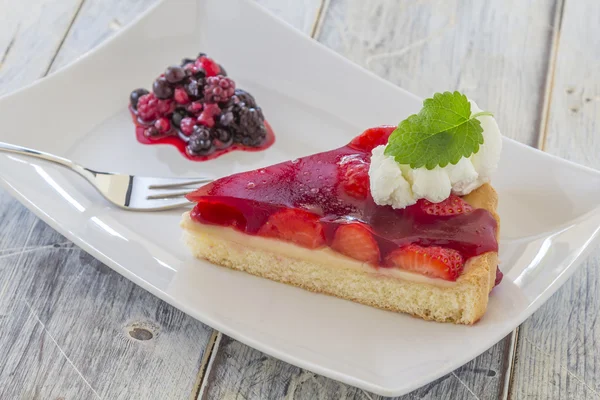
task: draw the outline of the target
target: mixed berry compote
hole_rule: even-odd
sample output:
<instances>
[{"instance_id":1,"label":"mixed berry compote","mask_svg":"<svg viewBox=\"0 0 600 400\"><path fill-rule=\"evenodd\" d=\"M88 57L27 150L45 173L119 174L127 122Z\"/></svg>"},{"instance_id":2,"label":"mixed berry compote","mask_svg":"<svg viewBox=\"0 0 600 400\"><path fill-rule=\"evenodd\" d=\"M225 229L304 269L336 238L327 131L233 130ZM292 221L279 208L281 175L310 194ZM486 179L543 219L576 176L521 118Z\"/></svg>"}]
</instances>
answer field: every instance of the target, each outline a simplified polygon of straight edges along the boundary
<instances>
[{"instance_id":1,"label":"mixed berry compote","mask_svg":"<svg viewBox=\"0 0 600 400\"><path fill-rule=\"evenodd\" d=\"M460 197L452 195L441 203L432 203L424 199L402 210L375 204L371 195L368 174L371 152L374 147L386 143L394 127L385 126L367 130L346 146L260 169L228 176L204 186L188 196L189 200L197 203L190 216L199 223L229 227L247 234L275 238L311 249L328 247L337 252L375 267L404 269L431 277L452 281L459 277L466 262L473 257L498 250L497 235L497 221L489 211L473 207Z\"/></svg>"},{"instance_id":2,"label":"mixed berry compote","mask_svg":"<svg viewBox=\"0 0 600 400\"><path fill-rule=\"evenodd\" d=\"M210 159L233 150L259 151L273 145L274 135L254 97L249 93L236 87L235 82L227 76L226 70L203 52L195 59L183 59L180 65L170 66L154 81L151 92L145 89L137 89L130 93L130 109L136 128L136 138L143 144L170 144L176 146L189 159L199 161Z\"/></svg>"}]
</instances>

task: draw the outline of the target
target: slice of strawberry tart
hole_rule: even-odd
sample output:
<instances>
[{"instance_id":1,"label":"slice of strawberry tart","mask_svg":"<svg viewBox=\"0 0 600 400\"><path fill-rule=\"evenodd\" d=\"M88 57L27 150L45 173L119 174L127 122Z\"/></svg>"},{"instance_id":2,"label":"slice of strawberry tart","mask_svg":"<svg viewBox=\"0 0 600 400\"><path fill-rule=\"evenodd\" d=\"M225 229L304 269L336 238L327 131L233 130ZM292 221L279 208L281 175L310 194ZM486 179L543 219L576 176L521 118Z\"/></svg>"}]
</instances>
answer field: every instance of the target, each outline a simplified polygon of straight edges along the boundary
<instances>
[{"instance_id":1,"label":"slice of strawberry tart","mask_svg":"<svg viewBox=\"0 0 600 400\"><path fill-rule=\"evenodd\" d=\"M445 92L425 101L421 112L402 121L398 127L386 126L369 129L343 147L267 167L222 178L202 187L187 197L196 204L191 212L184 214L182 224L185 231L185 240L195 256L214 263L313 291L327 294L388 310L407 313L430 320L468 324L478 321L486 310L490 290L502 279L497 264L499 218L496 213L497 195L488 182L500 159L501 135L492 114L480 110L462 94Z\"/></svg>"}]
</instances>

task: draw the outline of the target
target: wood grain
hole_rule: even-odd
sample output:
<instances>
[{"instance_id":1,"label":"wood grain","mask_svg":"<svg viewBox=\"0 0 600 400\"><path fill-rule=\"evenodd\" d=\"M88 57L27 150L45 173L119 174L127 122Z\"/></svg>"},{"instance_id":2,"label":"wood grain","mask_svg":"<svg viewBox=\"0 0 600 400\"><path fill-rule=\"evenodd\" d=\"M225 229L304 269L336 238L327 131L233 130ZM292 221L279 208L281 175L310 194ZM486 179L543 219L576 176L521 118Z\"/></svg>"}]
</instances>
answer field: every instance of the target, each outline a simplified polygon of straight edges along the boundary
<instances>
[{"instance_id":1,"label":"wood grain","mask_svg":"<svg viewBox=\"0 0 600 400\"><path fill-rule=\"evenodd\" d=\"M396 84L424 98L437 91L459 90L475 100L482 107L493 111L505 135L528 144L535 144L540 123L539 117L543 99L548 57L551 45L553 11L556 0L494 1L402 1L377 0L366 2L359 0L332 0L318 38L323 43L357 63L366 67Z\"/></svg>"},{"instance_id":2,"label":"wood grain","mask_svg":"<svg viewBox=\"0 0 600 400\"><path fill-rule=\"evenodd\" d=\"M213 361L207 383L198 400L221 399L327 399L332 398L374 400L383 398L381 397L301 369L268 356L224 335L220 342L218 353ZM499 365L497 360L506 356L503 346L497 345L480 357L450 374L401 398L406 399L480 399L497 399L502 390L501 383L498 377L503 371L498 369Z\"/></svg>"},{"instance_id":3,"label":"wood grain","mask_svg":"<svg viewBox=\"0 0 600 400\"><path fill-rule=\"evenodd\" d=\"M49 228L4 193L0 192L0 266L3 275L0 281L0 398L63 398L67 399L96 398L119 399L142 398L188 398L193 391L205 347L212 333L211 329L164 303L95 260ZM35 37L36 47L53 48L53 52L27 53L27 57L11 58L20 43L30 43L32 33L14 38L5 65L0 70L1 89L5 92L31 81L66 64L103 40L155 1L107 2L89 0L70 13L75 17L68 24L48 23L46 30ZM67 1L53 6L52 13L66 14ZM27 73L14 74L19 60ZM9 79L10 85L2 84Z\"/></svg>"},{"instance_id":4,"label":"wood grain","mask_svg":"<svg viewBox=\"0 0 600 400\"><path fill-rule=\"evenodd\" d=\"M600 251L595 251L566 284L537 312L522 324L520 328L517 358L510 395L511 399L600 399L600 330ZM598 134L600 110L600 38L597 33L600 16L600 3L591 1L566 1L558 37L555 72L549 104L548 120L543 147L548 152L600 170L600 138Z\"/></svg>"},{"instance_id":5,"label":"wood grain","mask_svg":"<svg viewBox=\"0 0 600 400\"><path fill-rule=\"evenodd\" d=\"M540 127L549 57L552 45L552 25L556 4L555 0L512 2L497 0L488 2L406 1L377 0L366 2L359 0L331 0L318 26L317 35L318 40L357 63L398 85L423 97L442 90L460 90L478 102L480 106L495 112L504 134L527 144L536 144ZM262 398L270 396L302 399L338 397L374 399L378 397L283 363L228 338L223 337L210 369L203 393L204 398ZM479 357L450 374L402 398L498 399L502 395L507 384L505 370L512 356L511 339L506 338Z\"/></svg>"},{"instance_id":6,"label":"wood grain","mask_svg":"<svg viewBox=\"0 0 600 400\"><path fill-rule=\"evenodd\" d=\"M1 0L2 4L0 16L0 95L13 91L46 75L58 50L61 46L67 32L78 12L83 0L63 0L59 2L52 0Z\"/></svg>"},{"instance_id":7,"label":"wood grain","mask_svg":"<svg viewBox=\"0 0 600 400\"><path fill-rule=\"evenodd\" d=\"M207 344L212 337L211 329L164 303L92 258L41 222L4 192L0 191L0 350L0 398L126 399L137 398L187 398L197 391ZM9 24L0 24L0 61L0 93L7 93L65 65L103 41L156 1L152 0L107 1L87 0L81 2L54 3L50 15L26 14L27 7L13 9ZM264 5L299 29L309 31L320 1L316 0L277 2L264 0ZM25 52L32 42L43 48L42 52ZM30 28L37 22L48 32ZM29 0L26 5L33 7L42 3ZM70 19L56 17L68 14ZM26 28L18 30L10 24ZM18 2L10 0L13 7Z\"/></svg>"}]
</instances>

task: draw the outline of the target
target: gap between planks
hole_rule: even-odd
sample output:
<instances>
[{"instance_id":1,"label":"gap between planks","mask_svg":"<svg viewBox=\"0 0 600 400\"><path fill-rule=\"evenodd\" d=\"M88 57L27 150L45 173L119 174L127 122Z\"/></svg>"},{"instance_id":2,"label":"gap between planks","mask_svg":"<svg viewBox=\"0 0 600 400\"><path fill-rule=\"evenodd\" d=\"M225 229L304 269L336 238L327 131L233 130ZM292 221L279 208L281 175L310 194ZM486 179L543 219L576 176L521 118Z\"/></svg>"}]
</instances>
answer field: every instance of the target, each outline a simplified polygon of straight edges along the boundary
<instances>
[{"instance_id":1,"label":"gap between planks","mask_svg":"<svg viewBox=\"0 0 600 400\"><path fill-rule=\"evenodd\" d=\"M550 112L551 112L551 105L555 80L555 74L560 42L560 36L564 11L566 0L557 0L556 9L554 17L553 26L551 49L546 77L546 83L544 93L544 97L541 116L540 131L539 129L537 148L543 151L545 150Z\"/></svg>"},{"instance_id":2,"label":"gap between planks","mask_svg":"<svg viewBox=\"0 0 600 400\"><path fill-rule=\"evenodd\" d=\"M548 66L546 74L546 83L545 83L540 125L538 134L537 149L544 151L546 145L548 126L555 80L556 65L559 51L561 30L566 0L557 0L554 16L550 52L548 60ZM502 394L502 400L510 400L514 379L515 365L518 360L519 326L512 333L507 360L508 364L505 370L505 382Z\"/></svg>"},{"instance_id":3,"label":"gap between planks","mask_svg":"<svg viewBox=\"0 0 600 400\"><path fill-rule=\"evenodd\" d=\"M42 77L44 77L48 75L59 53L75 22L86 0L81 0L71 19L67 28L53 56L50 61L48 66Z\"/></svg>"},{"instance_id":4,"label":"gap between planks","mask_svg":"<svg viewBox=\"0 0 600 400\"><path fill-rule=\"evenodd\" d=\"M19 32L20 28L20 24L18 24L9 43L8 44L5 51L3 55L0 59L0 69L8 57L8 55L14 44Z\"/></svg>"},{"instance_id":5,"label":"gap between planks","mask_svg":"<svg viewBox=\"0 0 600 400\"><path fill-rule=\"evenodd\" d=\"M223 334L215 330L214 329L202 359L197 375L196 382L190 397L191 400L201 400L204 391L209 383L208 378L210 375L212 364L219 350L221 339ZM311 27L309 36L313 39L317 38L320 32L325 16L330 4L330 0L321 0Z\"/></svg>"}]
</instances>

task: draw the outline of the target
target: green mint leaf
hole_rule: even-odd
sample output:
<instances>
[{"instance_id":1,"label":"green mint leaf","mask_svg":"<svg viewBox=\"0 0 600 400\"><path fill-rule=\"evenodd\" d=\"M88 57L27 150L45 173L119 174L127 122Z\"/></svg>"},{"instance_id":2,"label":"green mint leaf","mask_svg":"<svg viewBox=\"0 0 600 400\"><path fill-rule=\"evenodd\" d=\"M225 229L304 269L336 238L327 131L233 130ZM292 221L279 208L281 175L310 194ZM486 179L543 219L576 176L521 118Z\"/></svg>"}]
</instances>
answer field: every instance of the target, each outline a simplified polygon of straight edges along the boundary
<instances>
[{"instance_id":1,"label":"green mint leaf","mask_svg":"<svg viewBox=\"0 0 600 400\"><path fill-rule=\"evenodd\" d=\"M419 113L410 116L399 124L390 137L385 151L386 155L393 156L398 164L406 164L413 168L425 167L430 170L437 166L444 167L449 164L456 164L463 157L468 157L477 152L484 140L482 135L483 129L477 117L493 114L484 111L471 115L471 105L466 96L458 92L435 93L433 97L424 100L423 107Z\"/></svg>"}]
</instances>

